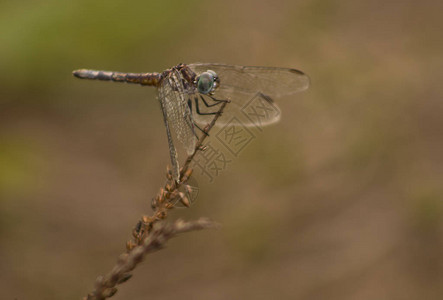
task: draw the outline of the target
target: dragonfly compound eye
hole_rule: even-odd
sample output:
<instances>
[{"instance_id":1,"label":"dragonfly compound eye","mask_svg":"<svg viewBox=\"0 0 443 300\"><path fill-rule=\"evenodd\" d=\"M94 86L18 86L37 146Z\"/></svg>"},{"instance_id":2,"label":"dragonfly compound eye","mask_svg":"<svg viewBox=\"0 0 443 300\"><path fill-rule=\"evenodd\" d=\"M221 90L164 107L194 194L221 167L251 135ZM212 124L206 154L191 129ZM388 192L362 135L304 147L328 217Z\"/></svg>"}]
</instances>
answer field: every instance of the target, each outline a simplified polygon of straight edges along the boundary
<instances>
[{"instance_id":1,"label":"dragonfly compound eye","mask_svg":"<svg viewBox=\"0 0 443 300\"><path fill-rule=\"evenodd\" d=\"M209 71L203 73L198 77L197 84L198 92L202 94L209 94L211 93L215 90L218 80L217 76L215 72L209 70Z\"/></svg>"}]
</instances>

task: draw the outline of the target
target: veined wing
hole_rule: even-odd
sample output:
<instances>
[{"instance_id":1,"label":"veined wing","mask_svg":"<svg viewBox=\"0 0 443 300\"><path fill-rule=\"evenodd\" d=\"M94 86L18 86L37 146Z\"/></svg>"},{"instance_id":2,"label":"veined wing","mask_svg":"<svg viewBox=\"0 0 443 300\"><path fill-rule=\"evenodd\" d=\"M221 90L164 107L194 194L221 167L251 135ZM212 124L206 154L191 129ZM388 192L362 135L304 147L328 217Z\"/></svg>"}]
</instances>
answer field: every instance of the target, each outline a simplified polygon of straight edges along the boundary
<instances>
[{"instance_id":1,"label":"veined wing","mask_svg":"<svg viewBox=\"0 0 443 300\"><path fill-rule=\"evenodd\" d=\"M226 92L232 92L237 91L243 93L255 94L256 92L260 92L270 97L275 98L296 93L305 90L309 87L310 81L308 76L299 70L287 68L263 67L227 65L223 64L199 63L189 64L189 67L199 74L208 70L212 70L216 72L220 80L220 85L219 90Z\"/></svg>"},{"instance_id":2,"label":"veined wing","mask_svg":"<svg viewBox=\"0 0 443 300\"><path fill-rule=\"evenodd\" d=\"M185 97L186 93L179 73L174 70L170 75L163 79L158 90L159 95L159 99L163 113L166 128L168 137L169 149L175 177L177 177L179 168L176 150L170 128L171 128L176 138L183 144L185 149L188 154L192 154L194 150L197 140L194 130L194 126L191 112Z\"/></svg>"},{"instance_id":3,"label":"veined wing","mask_svg":"<svg viewBox=\"0 0 443 300\"><path fill-rule=\"evenodd\" d=\"M280 118L280 110L272 99L293 94L305 90L309 87L309 77L302 72L295 69L267 67L248 67L231 65L204 63L197 63L188 65L197 75L210 69L219 75L220 85L214 93L213 97L219 100L230 100L231 102L226 108L223 115L215 125L222 126L226 124L233 125L256 126L260 127L266 125L277 122ZM211 119L206 115L194 113L194 120L199 123L208 123ZM210 96L206 95L199 95L210 103Z\"/></svg>"},{"instance_id":4,"label":"veined wing","mask_svg":"<svg viewBox=\"0 0 443 300\"><path fill-rule=\"evenodd\" d=\"M178 71L173 70L171 75L163 80L161 88L163 90L165 106L168 120L177 138L184 146L187 153L192 154L194 150L197 140L194 130L194 126L191 112L188 103L187 94L188 92L183 85L183 81Z\"/></svg>"}]
</instances>

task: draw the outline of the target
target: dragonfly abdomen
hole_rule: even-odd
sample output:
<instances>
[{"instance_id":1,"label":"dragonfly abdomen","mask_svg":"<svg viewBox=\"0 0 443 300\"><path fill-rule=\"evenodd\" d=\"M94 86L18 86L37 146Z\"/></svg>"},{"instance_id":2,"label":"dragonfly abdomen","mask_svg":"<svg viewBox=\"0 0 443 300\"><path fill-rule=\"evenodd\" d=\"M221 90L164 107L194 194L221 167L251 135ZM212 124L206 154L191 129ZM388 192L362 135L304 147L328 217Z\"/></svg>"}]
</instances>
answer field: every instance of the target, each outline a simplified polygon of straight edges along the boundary
<instances>
[{"instance_id":1,"label":"dragonfly abdomen","mask_svg":"<svg viewBox=\"0 0 443 300\"><path fill-rule=\"evenodd\" d=\"M81 69L73 71L73 75L78 78L82 79L86 79L108 81L123 82L132 83L151 86L158 86L161 79L161 73L123 73L119 72L99 71L93 70Z\"/></svg>"}]
</instances>

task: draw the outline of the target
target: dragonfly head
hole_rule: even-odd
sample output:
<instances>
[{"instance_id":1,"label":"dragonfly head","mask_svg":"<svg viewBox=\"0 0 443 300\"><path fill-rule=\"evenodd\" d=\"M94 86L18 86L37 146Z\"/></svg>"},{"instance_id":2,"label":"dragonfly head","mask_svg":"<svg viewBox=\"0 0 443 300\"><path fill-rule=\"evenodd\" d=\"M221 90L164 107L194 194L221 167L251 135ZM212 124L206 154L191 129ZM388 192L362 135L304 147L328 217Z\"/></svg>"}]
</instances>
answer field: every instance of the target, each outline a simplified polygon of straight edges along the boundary
<instances>
[{"instance_id":1,"label":"dragonfly head","mask_svg":"<svg viewBox=\"0 0 443 300\"><path fill-rule=\"evenodd\" d=\"M220 81L217 75L214 71L210 70L208 70L199 75L196 79L197 88L199 93L204 94L213 94L218 87L220 83Z\"/></svg>"}]
</instances>

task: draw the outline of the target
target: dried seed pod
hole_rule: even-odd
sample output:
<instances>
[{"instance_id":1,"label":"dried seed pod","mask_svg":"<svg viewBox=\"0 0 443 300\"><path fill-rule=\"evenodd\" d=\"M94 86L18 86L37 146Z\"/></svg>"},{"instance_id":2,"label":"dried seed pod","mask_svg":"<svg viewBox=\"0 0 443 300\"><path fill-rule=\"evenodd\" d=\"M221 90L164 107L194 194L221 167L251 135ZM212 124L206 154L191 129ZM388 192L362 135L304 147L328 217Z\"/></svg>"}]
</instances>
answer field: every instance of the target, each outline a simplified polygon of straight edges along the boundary
<instances>
[{"instance_id":1,"label":"dried seed pod","mask_svg":"<svg viewBox=\"0 0 443 300\"><path fill-rule=\"evenodd\" d=\"M180 201L184 206L189 207L190 207L190 202L188 198L184 193L181 192L179 193Z\"/></svg>"},{"instance_id":2,"label":"dried seed pod","mask_svg":"<svg viewBox=\"0 0 443 300\"><path fill-rule=\"evenodd\" d=\"M151 201L151 208L154 209L158 206L158 203L157 198L152 198Z\"/></svg>"},{"instance_id":3,"label":"dried seed pod","mask_svg":"<svg viewBox=\"0 0 443 300\"><path fill-rule=\"evenodd\" d=\"M142 227L142 221L138 221L134 229L136 232L140 232L140 231Z\"/></svg>"},{"instance_id":4,"label":"dried seed pod","mask_svg":"<svg viewBox=\"0 0 443 300\"><path fill-rule=\"evenodd\" d=\"M187 178L191 177L192 173L193 173L193 169L192 168L188 168L185 173L185 175Z\"/></svg>"},{"instance_id":5,"label":"dried seed pod","mask_svg":"<svg viewBox=\"0 0 443 300\"><path fill-rule=\"evenodd\" d=\"M158 203L162 203L164 200L165 194L165 190L162 188L161 187L158 197L157 195L157 199Z\"/></svg>"},{"instance_id":6,"label":"dried seed pod","mask_svg":"<svg viewBox=\"0 0 443 300\"><path fill-rule=\"evenodd\" d=\"M186 191L187 194L191 195L193 192L194 191L192 186L188 185L184 185L184 187Z\"/></svg>"},{"instance_id":7,"label":"dried seed pod","mask_svg":"<svg viewBox=\"0 0 443 300\"><path fill-rule=\"evenodd\" d=\"M192 172L193 172L191 168L187 168L182 177L181 183L184 184L182 183L186 183L192 174Z\"/></svg>"},{"instance_id":8,"label":"dried seed pod","mask_svg":"<svg viewBox=\"0 0 443 300\"><path fill-rule=\"evenodd\" d=\"M158 211L156 214L156 218L158 219L162 219L166 218L167 214L166 211Z\"/></svg>"},{"instance_id":9,"label":"dried seed pod","mask_svg":"<svg viewBox=\"0 0 443 300\"><path fill-rule=\"evenodd\" d=\"M143 216L142 219L143 223L148 224L152 223L153 222L153 218L149 216Z\"/></svg>"},{"instance_id":10,"label":"dried seed pod","mask_svg":"<svg viewBox=\"0 0 443 300\"><path fill-rule=\"evenodd\" d=\"M136 245L131 241L127 241L126 246L127 251L131 251Z\"/></svg>"}]
</instances>

